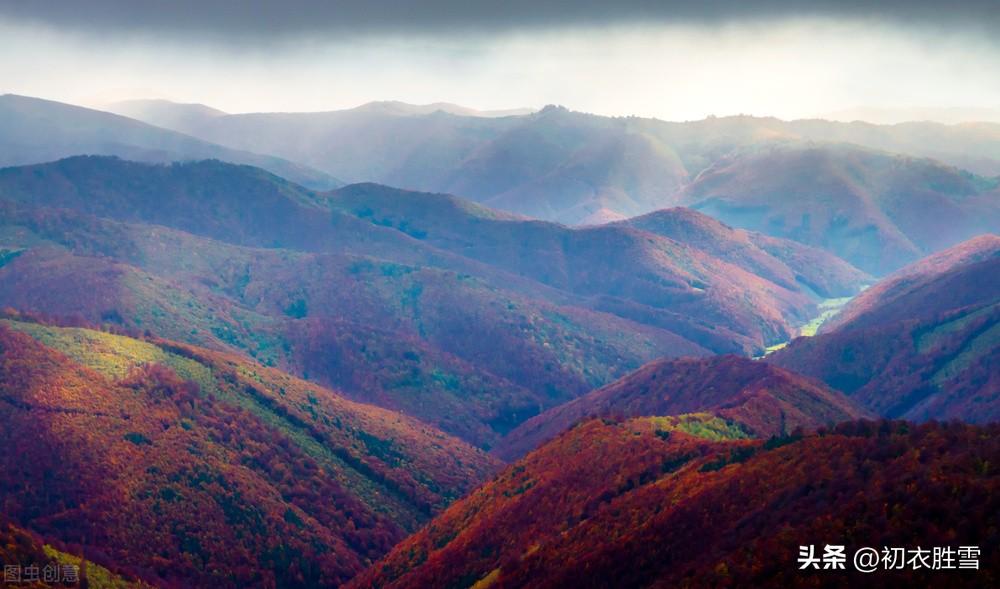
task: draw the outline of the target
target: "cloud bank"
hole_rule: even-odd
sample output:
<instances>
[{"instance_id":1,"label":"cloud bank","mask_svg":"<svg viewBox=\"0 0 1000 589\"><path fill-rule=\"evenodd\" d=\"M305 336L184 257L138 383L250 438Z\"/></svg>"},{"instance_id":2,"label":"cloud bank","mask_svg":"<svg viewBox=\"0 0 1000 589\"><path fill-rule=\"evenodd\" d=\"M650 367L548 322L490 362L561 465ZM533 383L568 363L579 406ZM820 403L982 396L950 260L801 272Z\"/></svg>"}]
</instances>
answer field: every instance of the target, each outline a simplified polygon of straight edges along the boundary
<instances>
[{"instance_id":1,"label":"cloud bank","mask_svg":"<svg viewBox=\"0 0 1000 589\"><path fill-rule=\"evenodd\" d=\"M445 101L482 109L543 106L552 102L599 114L649 116L677 120L743 113L791 118L813 116L861 106L891 108L999 108L1000 102L1000 0L939 2L916 0L790 2L786 0L620 1L510 0L506 2L350 0L243 0L89 0L85 2L0 0L0 90L95 106L115 100L150 97L208 104L231 112L335 110L374 100L401 100L414 103Z\"/></svg>"},{"instance_id":2,"label":"cloud bank","mask_svg":"<svg viewBox=\"0 0 1000 589\"><path fill-rule=\"evenodd\" d=\"M989 33L1000 32L1000 4L995 0L955 0L948 2L925 0L699 0L507 0L502 2L475 0L168 0L95 0L77 1L55 0L0 0L0 16L75 30L101 33L142 32L203 35L218 40L255 40L327 34L437 34L460 31L483 33L509 32L513 30L588 27L628 24L724 24L810 18L857 19L933 28L960 28Z\"/></svg>"}]
</instances>

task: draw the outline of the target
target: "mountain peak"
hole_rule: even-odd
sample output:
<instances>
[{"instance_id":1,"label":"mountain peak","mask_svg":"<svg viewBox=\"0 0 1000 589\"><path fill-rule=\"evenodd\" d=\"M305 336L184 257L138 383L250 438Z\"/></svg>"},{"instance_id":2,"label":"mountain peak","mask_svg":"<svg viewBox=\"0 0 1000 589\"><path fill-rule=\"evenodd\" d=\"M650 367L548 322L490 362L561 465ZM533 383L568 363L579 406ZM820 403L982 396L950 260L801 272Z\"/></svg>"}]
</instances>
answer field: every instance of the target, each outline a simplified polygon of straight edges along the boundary
<instances>
[{"instance_id":1,"label":"mountain peak","mask_svg":"<svg viewBox=\"0 0 1000 589\"><path fill-rule=\"evenodd\" d=\"M479 110L448 102L437 102L426 104L413 104L395 100L387 100L385 101L372 101L351 109L358 112L365 112L403 116L429 115L439 113L467 117L493 118L524 115L532 113L533 109L521 108L494 110Z\"/></svg>"}]
</instances>

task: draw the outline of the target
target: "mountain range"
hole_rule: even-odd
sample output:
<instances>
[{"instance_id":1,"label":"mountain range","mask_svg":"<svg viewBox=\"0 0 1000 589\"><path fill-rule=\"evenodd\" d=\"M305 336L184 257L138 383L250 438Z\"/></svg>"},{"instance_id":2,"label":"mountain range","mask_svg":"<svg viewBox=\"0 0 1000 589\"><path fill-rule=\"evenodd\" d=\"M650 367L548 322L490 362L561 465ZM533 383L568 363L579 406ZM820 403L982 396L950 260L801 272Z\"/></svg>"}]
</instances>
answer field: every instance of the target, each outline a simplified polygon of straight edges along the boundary
<instances>
[{"instance_id":1,"label":"mountain range","mask_svg":"<svg viewBox=\"0 0 1000 589\"><path fill-rule=\"evenodd\" d=\"M340 181L323 172L276 157L221 146L181 133L109 113L48 100L11 94L0 95L0 167L47 162L75 155L113 155L133 160L151 162L190 161L214 158L231 162L259 166L281 176L315 188L326 189L341 185Z\"/></svg>"},{"instance_id":2,"label":"mountain range","mask_svg":"<svg viewBox=\"0 0 1000 589\"><path fill-rule=\"evenodd\" d=\"M933 252L994 229L1000 221L1000 126L987 123L948 125L921 123L890 125L744 117L712 118L680 124L633 117L608 118L551 106L536 112L481 112L444 103L419 106L396 102L370 103L354 109L316 113L228 114L204 105L134 100L108 107L143 121L38 99L8 95L0 103L0 123L8 131L6 163L38 163L80 153L117 155L131 159L178 162L209 157L259 166L308 187L326 189L340 184L334 177L353 182L374 182L419 191L452 193L518 215L576 225L608 223L674 206L694 207L733 226L820 247L873 274L882 276Z\"/></svg>"},{"instance_id":3,"label":"mountain range","mask_svg":"<svg viewBox=\"0 0 1000 589\"><path fill-rule=\"evenodd\" d=\"M996 221L995 195L973 205L963 201L996 188L1000 169L1000 125L988 123L879 125L811 120L785 121L770 118L732 117L677 123L631 117L607 118L550 106L535 113L495 117L470 116L459 109L375 108L371 106L321 113L218 115L187 124L171 120L169 105L160 104L156 116L146 116L141 108L122 111L228 147L279 155L351 181L370 181L419 190L459 194L501 210L572 224L604 222L672 206L708 201L729 206L729 223L758 230L778 222L776 229L844 254L844 242L852 237L889 240L887 258L880 263L863 259L877 255L873 245L862 241L857 259L847 258L867 271L897 268L935 250L981 233L985 223ZM911 225L920 221L893 207L902 192L919 194L949 230L940 236ZM793 193L797 209L772 213L754 210L747 198ZM798 169L798 173L773 174L775 167ZM989 221L974 218L982 211L992 216ZM893 158L894 154L908 154L910 159Z\"/></svg>"},{"instance_id":4,"label":"mountain range","mask_svg":"<svg viewBox=\"0 0 1000 589\"><path fill-rule=\"evenodd\" d=\"M113 102L104 106L100 109L157 126L168 129L185 128L193 130L215 118L235 115L198 103L179 103L161 99L133 99ZM426 115L440 112L460 116L493 118L531 114L535 110L527 108L492 110L479 110L447 102L438 102L419 105L396 101L373 101L351 110L366 112L399 115Z\"/></svg>"},{"instance_id":5,"label":"mountain range","mask_svg":"<svg viewBox=\"0 0 1000 589\"><path fill-rule=\"evenodd\" d=\"M4 263L0 270L0 305L57 317L76 317L88 325L107 323L202 345L243 352L368 401L409 412L485 448L526 418L606 383L655 358L725 352L760 353L767 346L790 338L813 313L819 296L850 296L871 278L828 254L790 242L729 230L691 211L671 211L684 226L707 227L718 233L709 250L626 225L576 229L513 217L450 196L407 192L371 184L354 185L326 193L314 192L256 169L217 162L153 165L101 157L79 157L41 165L0 170ZM770 244L749 253L759 265L743 267L739 255L717 257L712 251L744 249L751 238Z\"/></svg>"}]
</instances>

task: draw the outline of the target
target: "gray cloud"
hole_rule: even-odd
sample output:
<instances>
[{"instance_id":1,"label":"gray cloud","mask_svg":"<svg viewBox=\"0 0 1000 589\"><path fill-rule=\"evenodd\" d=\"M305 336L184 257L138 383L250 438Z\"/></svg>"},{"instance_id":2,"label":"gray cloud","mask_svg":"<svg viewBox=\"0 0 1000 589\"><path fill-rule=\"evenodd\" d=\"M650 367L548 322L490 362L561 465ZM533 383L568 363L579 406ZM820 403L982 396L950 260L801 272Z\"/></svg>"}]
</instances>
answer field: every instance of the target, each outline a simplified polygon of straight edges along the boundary
<instances>
[{"instance_id":1,"label":"gray cloud","mask_svg":"<svg viewBox=\"0 0 1000 589\"><path fill-rule=\"evenodd\" d=\"M960 28L964 31L992 34L1000 32L1000 0L816 0L809 2L787 0L467 0L13 0L0 0L0 18L34 22L69 30L101 34L140 33L201 36L218 40L238 40L294 37L299 35L406 34L435 34L449 32L488 33L526 29L642 23L714 24L803 17L858 18L935 30Z\"/></svg>"}]
</instances>

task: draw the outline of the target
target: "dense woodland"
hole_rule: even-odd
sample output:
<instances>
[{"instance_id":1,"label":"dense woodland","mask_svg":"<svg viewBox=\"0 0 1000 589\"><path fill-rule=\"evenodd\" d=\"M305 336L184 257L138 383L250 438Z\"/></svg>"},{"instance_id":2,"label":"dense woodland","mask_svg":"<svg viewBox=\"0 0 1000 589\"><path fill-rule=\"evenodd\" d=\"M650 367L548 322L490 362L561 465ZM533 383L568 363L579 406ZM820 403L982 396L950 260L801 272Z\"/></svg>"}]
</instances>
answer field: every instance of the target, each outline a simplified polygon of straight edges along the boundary
<instances>
[{"instance_id":1,"label":"dense woodland","mask_svg":"<svg viewBox=\"0 0 1000 589\"><path fill-rule=\"evenodd\" d=\"M401 415L349 402L332 392L235 357L162 341L150 342L83 329L50 327L9 321L0 328L0 375L4 429L0 494L4 516L59 539L108 568L169 586L190 584L237 587L252 584L291 586L335 585L353 576L446 504L492 471L495 462L467 445Z\"/></svg>"},{"instance_id":2,"label":"dense woodland","mask_svg":"<svg viewBox=\"0 0 1000 589\"><path fill-rule=\"evenodd\" d=\"M351 584L355 587L484 587L692 587L721 586L844 587L861 586L981 587L996 584L1000 530L997 523L1000 446L995 425L982 428L955 423L914 425L903 422L860 421L764 441L718 441L719 433L690 433L659 417L621 421L597 419L580 424L506 469L498 478L461 500ZM798 546L828 542L852 547L979 545L983 554L980 571L895 571L881 575L822 571L799 573L796 561Z\"/></svg>"}]
</instances>

